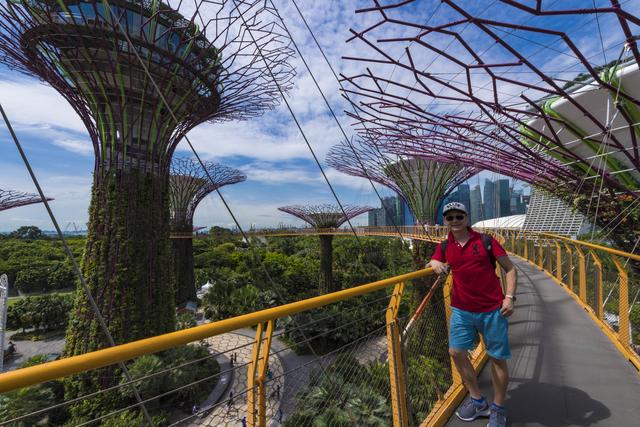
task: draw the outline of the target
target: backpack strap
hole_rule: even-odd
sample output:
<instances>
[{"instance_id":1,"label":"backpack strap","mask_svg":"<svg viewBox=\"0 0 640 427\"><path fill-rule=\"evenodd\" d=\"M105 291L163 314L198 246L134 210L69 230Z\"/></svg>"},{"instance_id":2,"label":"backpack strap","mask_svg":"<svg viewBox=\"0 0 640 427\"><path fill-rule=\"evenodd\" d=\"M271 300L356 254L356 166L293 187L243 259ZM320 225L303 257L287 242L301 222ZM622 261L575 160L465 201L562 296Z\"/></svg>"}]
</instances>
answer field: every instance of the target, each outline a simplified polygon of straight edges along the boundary
<instances>
[{"instance_id":1,"label":"backpack strap","mask_svg":"<svg viewBox=\"0 0 640 427\"><path fill-rule=\"evenodd\" d=\"M481 239L486 252L487 252L490 261L495 270L496 267L496 259L493 253L492 248L492 238L490 235L482 233L481 235Z\"/></svg>"},{"instance_id":2,"label":"backpack strap","mask_svg":"<svg viewBox=\"0 0 640 427\"><path fill-rule=\"evenodd\" d=\"M492 238L490 235L482 233L481 236L482 243L489 258L489 260L494 268L496 268L496 259L493 253L492 248ZM448 244L448 240L445 240L440 243L441 252L443 257L443 262L447 263L446 258L446 251Z\"/></svg>"},{"instance_id":3,"label":"backpack strap","mask_svg":"<svg viewBox=\"0 0 640 427\"><path fill-rule=\"evenodd\" d=\"M446 251L448 244L448 239L446 239L440 243L441 252L443 257L443 262L447 263L446 258Z\"/></svg>"}]
</instances>

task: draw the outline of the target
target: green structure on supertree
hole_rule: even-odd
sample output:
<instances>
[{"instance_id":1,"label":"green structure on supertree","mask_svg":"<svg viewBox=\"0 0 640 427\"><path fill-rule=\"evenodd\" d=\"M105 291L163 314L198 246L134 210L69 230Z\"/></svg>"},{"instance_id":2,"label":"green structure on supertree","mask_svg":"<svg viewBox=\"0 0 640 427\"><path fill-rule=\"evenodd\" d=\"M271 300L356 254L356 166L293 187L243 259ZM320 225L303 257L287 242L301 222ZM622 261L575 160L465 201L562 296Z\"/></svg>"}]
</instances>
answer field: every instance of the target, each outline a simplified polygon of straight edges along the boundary
<instances>
[{"instance_id":1,"label":"green structure on supertree","mask_svg":"<svg viewBox=\"0 0 640 427\"><path fill-rule=\"evenodd\" d=\"M169 183L170 215L175 287L176 291L176 303L180 304L190 301L196 301L196 286L194 276L193 245L193 219L195 211L200 202L210 193L224 186L241 182L246 180L246 176L237 169L206 161L202 165L197 161L187 158L173 158Z\"/></svg>"}]
</instances>

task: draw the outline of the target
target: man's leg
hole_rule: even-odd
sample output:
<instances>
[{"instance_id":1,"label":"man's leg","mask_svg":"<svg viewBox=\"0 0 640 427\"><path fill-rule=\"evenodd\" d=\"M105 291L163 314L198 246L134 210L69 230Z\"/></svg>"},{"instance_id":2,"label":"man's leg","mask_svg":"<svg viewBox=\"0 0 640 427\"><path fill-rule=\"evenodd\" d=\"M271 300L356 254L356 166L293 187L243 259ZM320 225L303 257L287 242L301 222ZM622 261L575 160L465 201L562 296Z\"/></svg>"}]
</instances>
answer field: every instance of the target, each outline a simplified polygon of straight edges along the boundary
<instances>
[{"instance_id":1,"label":"man's leg","mask_svg":"<svg viewBox=\"0 0 640 427\"><path fill-rule=\"evenodd\" d=\"M453 360L465 386L472 398L480 400L482 397L478 384L476 373L468 356L468 352L465 350L449 349L449 352Z\"/></svg>"},{"instance_id":2,"label":"man's leg","mask_svg":"<svg viewBox=\"0 0 640 427\"><path fill-rule=\"evenodd\" d=\"M494 403L500 406L504 406L509 379L507 361L503 359L498 359L492 358L491 370L492 376L492 381L494 392Z\"/></svg>"}]
</instances>

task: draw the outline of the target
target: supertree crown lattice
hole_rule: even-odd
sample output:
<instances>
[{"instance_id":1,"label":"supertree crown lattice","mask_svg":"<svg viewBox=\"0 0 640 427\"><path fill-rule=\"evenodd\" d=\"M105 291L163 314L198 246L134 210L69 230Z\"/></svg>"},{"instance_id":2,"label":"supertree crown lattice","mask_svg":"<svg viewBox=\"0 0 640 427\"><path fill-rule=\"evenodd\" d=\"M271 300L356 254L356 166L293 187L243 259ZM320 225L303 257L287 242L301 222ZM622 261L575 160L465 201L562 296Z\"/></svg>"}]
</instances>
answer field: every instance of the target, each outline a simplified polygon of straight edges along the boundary
<instances>
[{"instance_id":1,"label":"supertree crown lattice","mask_svg":"<svg viewBox=\"0 0 640 427\"><path fill-rule=\"evenodd\" d=\"M391 189L406 201L418 222L425 225L434 225L436 218L438 203L456 187L478 172L477 168L454 162L433 161L418 157L400 156L390 153L386 148L384 143L378 143L372 140L358 139L354 143L344 141L332 147L327 156L327 163L339 171L347 174L372 180Z\"/></svg>"},{"instance_id":2,"label":"supertree crown lattice","mask_svg":"<svg viewBox=\"0 0 640 427\"><path fill-rule=\"evenodd\" d=\"M345 93L353 102L359 130L373 138L388 140L394 152L460 161L523 179L551 190L570 188L588 195L601 185L611 194L625 192L637 198L640 187L640 151L637 140L640 101L637 32L640 21L633 3L599 0L579 9L567 8L565 3L529 2L501 0L488 7L485 3L462 0L444 0L428 4L434 11L426 23L410 12L417 2L405 1L383 6L376 2L359 12L366 14L371 24L361 30L352 30L351 42L362 46L362 56L347 58L370 66L364 73L342 77L348 86Z\"/></svg>"},{"instance_id":3,"label":"supertree crown lattice","mask_svg":"<svg viewBox=\"0 0 640 427\"><path fill-rule=\"evenodd\" d=\"M374 208L367 206L357 206L343 205L341 210L339 206L328 204L320 204L318 205L305 205L287 206L278 208L280 211L288 213L306 222L314 228L319 229L339 228L343 224L349 220Z\"/></svg>"},{"instance_id":4,"label":"supertree crown lattice","mask_svg":"<svg viewBox=\"0 0 640 427\"><path fill-rule=\"evenodd\" d=\"M176 144L197 124L207 121L247 119L277 105L280 97L278 86L285 91L289 90L294 72L287 62L292 55L288 39L280 34L278 24L272 19L273 11L261 0L199 0L194 3L122 0L11 0L0 5L0 62L29 75L35 75L51 84L72 106L83 120L93 143L98 165L111 168L166 168Z\"/></svg>"},{"instance_id":5,"label":"supertree crown lattice","mask_svg":"<svg viewBox=\"0 0 640 427\"><path fill-rule=\"evenodd\" d=\"M204 161L204 169L199 162L189 158L174 158L171 165L171 173L169 183L170 217L172 231L193 231L193 217L198 204L209 194L224 186L245 181L247 175L236 169L208 161Z\"/></svg>"},{"instance_id":6,"label":"supertree crown lattice","mask_svg":"<svg viewBox=\"0 0 640 427\"><path fill-rule=\"evenodd\" d=\"M11 190L4 190L0 189L0 211L11 209L17 207L29 205L38 203L42 203L42 199L39 195L22 192ZM52 198L46 198L47 201L52 201Z\"/></svg>"}]
</instances>

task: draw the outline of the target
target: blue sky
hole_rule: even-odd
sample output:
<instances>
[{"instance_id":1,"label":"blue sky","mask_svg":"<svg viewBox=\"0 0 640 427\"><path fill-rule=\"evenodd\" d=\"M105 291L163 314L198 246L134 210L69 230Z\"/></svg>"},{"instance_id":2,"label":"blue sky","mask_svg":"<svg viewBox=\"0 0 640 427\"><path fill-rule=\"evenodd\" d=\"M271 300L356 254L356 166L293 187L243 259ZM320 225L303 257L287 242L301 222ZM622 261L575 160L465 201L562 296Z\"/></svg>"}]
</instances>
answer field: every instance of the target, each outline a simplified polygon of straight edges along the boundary
<instances>
[{"instance_id":1,"label":"blue sky","mask_svg":"<svg viewBox=\"0 0 640 427\"><path fill-rule=\"evenodd\" d=\"M281 223L300 224L297 219L276 210L280 206L295 204L330 203L334 200L286 107L282 106L250 121L200 125L189 134L199 154L205 159L241 169L248 177L246 182L222 188L222 192L242 226L274 226ZM82 123L73 110L57 92L37 80L0 66L0 101L8 114L47 195L56 199L51 205L59 223L64 227L69 222L86 224L93 165L93 148ZM350 204L379 206L379 202L367 181L342 174L324 165L324 157L331 146L340 140L341 133L325 107L307 72L300 62L296 61L297 75L294 88L288 98L341 201ZM374 14L354 14L355 9L372 5L370 0L297 0L335 69L348 75L363 71L362 64L341 60L341 56L357 56L362 54L361 45L344 42L350 35L349 28L364 28L375 20ZM347 107L340 95L338 85L314 44L289 0L275 0L287 24L346 131L352 133L349 120L343 112ZM35 188L31 182L4 125L0 123L0 188L34 192ZM50 230L52 226L43 206L37 205L0 212L0 231L12 230L22 225L34 225ZM211 225L231 226L233 222L216 195L212 194L201 203L196 213L194 225ZM424 0L394 13L417 20L428 20L440 2L435 0ZM486 9L487 16L498 17L502 11L496 1L485 0L472 3L477 7ZM559 55L540 48L539 59L545 62ZM180 143L176 156L190 156L187 144ZM433 19L445 21L451 12L441 8ZM472 185L498 175L485 173L471 180ZM592 34L577 35L588 44L596 42ZM585 2L561 1L563 7ZM357 224L366 223L366 214L353 222ZM563 26L561 19L555 18L554 25ZM387 190L380 188L384 196L391 193ZM559 2L543 2L550 6ZM529 43L523 39L513 43Z\"/></svg>"}]
</instances>

